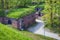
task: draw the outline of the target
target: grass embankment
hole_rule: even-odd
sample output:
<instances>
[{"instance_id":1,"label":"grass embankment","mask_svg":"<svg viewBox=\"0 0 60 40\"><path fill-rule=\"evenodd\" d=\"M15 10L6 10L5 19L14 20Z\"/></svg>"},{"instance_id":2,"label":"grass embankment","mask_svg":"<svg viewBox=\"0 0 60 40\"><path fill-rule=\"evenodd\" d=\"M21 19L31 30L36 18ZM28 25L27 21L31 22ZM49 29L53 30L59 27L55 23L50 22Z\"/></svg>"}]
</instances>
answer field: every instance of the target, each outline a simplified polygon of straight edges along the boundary
<instances>
[{"instance_id":1,"label":"grass embankment","mask_svg":"<svg viewBox=\"0 0 60 40\"><path fill-rule=\"evenodd\" d=\"M20 31L16 29L9 27L6 25L4 25L0 23L0 40L54 40L54 39L47 37L45 37L40 35L36 35L26 31Z\"/></svg>"},{"instance_id":2,"label":"grass embankment","mask_svg":"<svg viewBox=\"0 0 60 40\"><path fill-rule=\"evenodd\" d=\"M12 11L8 13L7 17L12 18L17 18L15 19L23 17L32 13L35 11L35 6L31 6L27 8L22 8L10 10Z\"/></svg>"},{"instance_id":3,"label":"grass embankment","mask_svg":"<svg viewBox=\"0 0 60 40\"><path fill-rule=\"evenodd\" d=\"M0 24L0 40L33 40L29 37L24 35L20 32L16 30L6 26L7 25Z\"/></svg>"}]
</instances>

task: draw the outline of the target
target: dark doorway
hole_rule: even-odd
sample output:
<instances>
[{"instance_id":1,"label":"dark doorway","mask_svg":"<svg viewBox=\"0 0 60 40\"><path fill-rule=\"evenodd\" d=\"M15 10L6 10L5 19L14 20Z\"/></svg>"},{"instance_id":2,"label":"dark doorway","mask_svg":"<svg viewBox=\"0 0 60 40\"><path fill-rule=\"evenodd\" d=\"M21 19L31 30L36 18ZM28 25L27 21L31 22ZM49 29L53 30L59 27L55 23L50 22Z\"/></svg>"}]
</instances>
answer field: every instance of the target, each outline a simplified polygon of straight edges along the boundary
<instances>
[{"instance_id":1,"label":"dark doorway","mask_svg":"<svg viewBox=\"0 0 60 40\"><path fill-rule=\"evenodd\" d=\"M37 12L39 9L40 8L36 8Z\"/></svg>"},{"instance_id":2,"label":"dark doorway","mask_svg":"<svg viewBox=\"0 0 60 40\"><path fill-rule=\"evenodd\" d=\"M41 16L41 15L40 11L38 15Z\"/></svg>"},{"instance_id":3,"label":"dark doorway","mask_svg":"<svg viewBox=\"0 0 60 40\"><path fill-rule=\"evenodd\" d=\"M12 24L11 20L8 20L8 24Z\"/></svg>"}]
</instances>

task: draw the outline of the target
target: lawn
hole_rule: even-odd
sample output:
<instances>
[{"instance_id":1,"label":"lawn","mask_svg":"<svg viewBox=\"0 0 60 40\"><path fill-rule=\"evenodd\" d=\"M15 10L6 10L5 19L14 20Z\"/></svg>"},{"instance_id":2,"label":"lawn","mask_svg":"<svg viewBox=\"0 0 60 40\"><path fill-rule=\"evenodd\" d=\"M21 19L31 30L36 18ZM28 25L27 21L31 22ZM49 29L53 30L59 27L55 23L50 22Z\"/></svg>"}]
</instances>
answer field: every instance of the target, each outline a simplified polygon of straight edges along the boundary
<instances>
[{"instance_id":1,"label":"lawn","mask_svg":"<svg viewBox=\"0 0 60 40\"><path fill-rule=\"evenodd\" d=\"M26 31L20 31L14 28L10 27L9 27L6 25L4 25L0 23L0 40L55 40L55 39L47 37L46 37L39 35L34 34Z\"/></svg>"}]
</instances>

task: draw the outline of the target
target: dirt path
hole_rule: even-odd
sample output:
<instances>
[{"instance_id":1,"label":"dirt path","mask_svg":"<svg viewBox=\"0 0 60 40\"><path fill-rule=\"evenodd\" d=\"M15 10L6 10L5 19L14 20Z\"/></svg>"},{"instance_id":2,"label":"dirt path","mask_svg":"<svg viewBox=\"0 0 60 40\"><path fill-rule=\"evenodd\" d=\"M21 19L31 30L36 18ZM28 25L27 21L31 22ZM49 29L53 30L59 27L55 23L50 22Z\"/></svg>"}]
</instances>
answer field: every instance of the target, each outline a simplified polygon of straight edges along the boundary
<instances>
[{"instance_id":1,"label":"dirt path","mask_svg":"<svg viewBox=\"0 0 60 40\"><path fill-rule=\"evenodd\" d=\"M48 31L44 29L44 22L40 20L36 19L38 20L35 21L39 23L34 27L28 28L29 31L34 33L35 34L45 35L46 36L57 39L58 40L60 40L60 36L59 38L58 34L53 33Z\"/></svg>"}]
</instances>

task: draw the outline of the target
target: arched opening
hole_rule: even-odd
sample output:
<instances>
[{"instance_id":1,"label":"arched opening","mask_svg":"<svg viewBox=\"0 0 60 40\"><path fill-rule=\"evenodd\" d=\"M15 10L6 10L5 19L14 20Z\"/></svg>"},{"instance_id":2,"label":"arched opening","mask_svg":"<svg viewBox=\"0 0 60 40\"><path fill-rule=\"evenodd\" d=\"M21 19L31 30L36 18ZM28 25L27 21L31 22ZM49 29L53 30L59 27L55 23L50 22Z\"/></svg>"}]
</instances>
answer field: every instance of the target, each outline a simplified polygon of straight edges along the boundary
<instances>
[{"instance_id":1,"label":"arched opening","mask_svg":"<svg viewBox=\"0 0 60 40\"><path fill-rule=\"evenodd\" d=\"M12 24L11 20L8 20L8 24Z\"/></svg>"}]
</instances>

